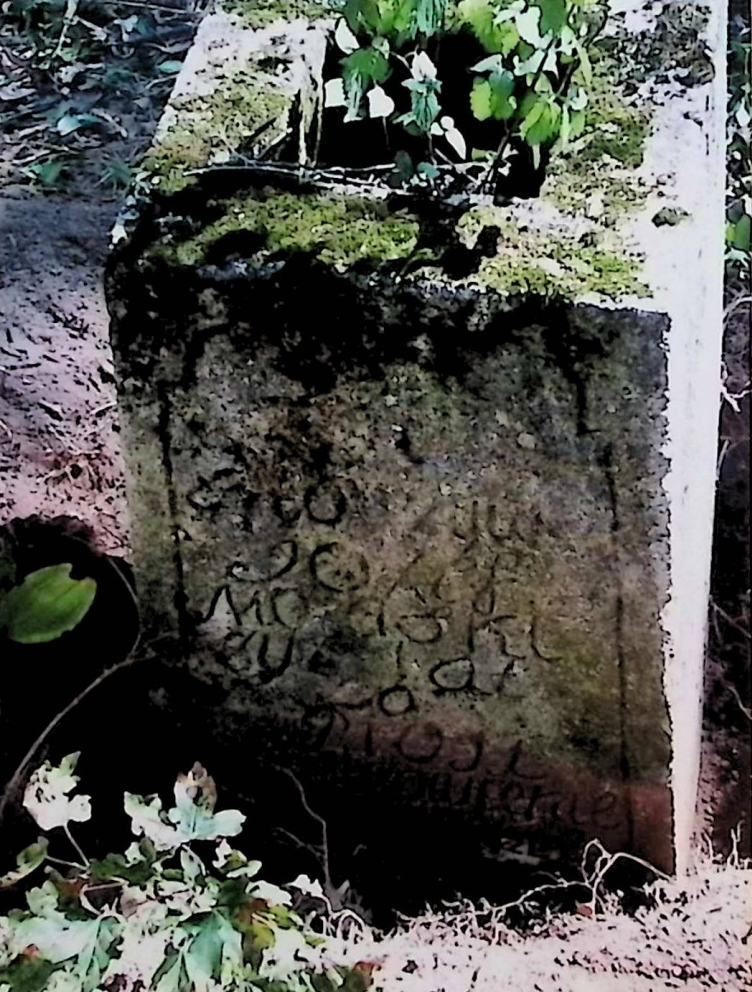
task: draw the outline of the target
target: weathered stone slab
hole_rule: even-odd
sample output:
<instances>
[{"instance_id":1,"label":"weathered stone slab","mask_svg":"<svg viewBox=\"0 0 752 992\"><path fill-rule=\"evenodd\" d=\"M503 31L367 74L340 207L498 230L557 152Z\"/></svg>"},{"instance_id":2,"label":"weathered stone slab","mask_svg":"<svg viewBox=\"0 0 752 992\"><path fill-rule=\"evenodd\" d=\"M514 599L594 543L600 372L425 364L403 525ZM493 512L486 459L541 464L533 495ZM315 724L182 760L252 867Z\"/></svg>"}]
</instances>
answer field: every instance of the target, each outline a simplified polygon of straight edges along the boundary
<instances>
[{"instance_id":1,"label":"weathered stone slab","mask_svg":"<svg viewBox=\"0 0 752 992\"><path fill-rule=\"evenodd\" d=\"M149 165L157 193L112 261L110 296L130 480L136 565L149 640L175 652L177 662L224 696L216 707L217 739L266 749L310 783L326 777L342 797L375 793L397 811L417 806L435 811L438 832L448 813L546 861L576 857L591 836L669 867L686 859L693 801L714 472L722 244L722 79L700 72L691 90L662 79L671 60L644 70L642 99L621 105L618 89L601 91L602 119L579 156L554 169L538 201L498 207L480 200L436 207L332 175L292 175L268 163L248 162L261 121L233 141L247 168L219 172L195 159L187 182L161 170L164 135L181 127L180 99L207 58L219 16L226 46L232 15L209 16ZM263 72L273 74L276 46L286 79L303 80L279 121L307 121L279 154L309 162L313 115L303 115L318 87L309 56L283 40L327 32L327 20L259 24L238 21L245 51L263 51ZM719 37L721 15L712 14L691 51ZM647 132L645 161L624 128Z\"/></svg>"}]
</instances>

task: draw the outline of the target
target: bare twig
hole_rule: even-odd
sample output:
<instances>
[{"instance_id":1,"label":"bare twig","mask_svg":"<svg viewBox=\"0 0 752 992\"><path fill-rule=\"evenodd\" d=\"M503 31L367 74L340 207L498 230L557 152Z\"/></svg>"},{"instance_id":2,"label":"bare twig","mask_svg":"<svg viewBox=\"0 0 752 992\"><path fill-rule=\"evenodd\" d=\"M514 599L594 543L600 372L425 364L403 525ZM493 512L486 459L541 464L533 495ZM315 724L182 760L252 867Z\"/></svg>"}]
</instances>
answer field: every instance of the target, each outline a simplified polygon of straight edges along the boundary
<instances>
[{"instance_id":1,"label":"bare twig","mask_svg":"<svg viewBox=\"0 0 752 992\"><path fill-rule=\"evenodd\" d=\"M322 838L321 849L322 867L324 874L327 890L334 889L331 879L329 859L328 830L326 820L319 814L312 810L307 800L303 786L299 780L291 770L277 766L279 770L288 776L294 784L298 792L303 808L308 815L320 825Z\"/></svg>"},{"instance_id":2,"label":"bare twig","mask_svg":"<svg viewBox=\"0 0 752 992\"><path fill-rule=\"evenodd\" d=\"M603 846L599 840L595 839L588 842L584 848L582 862L584 875L586 873L584 867L591 849L597 848L600 852L593 870L587 883L591 889L591 898L590 907L594 915L597 910L598 889L606 875L618 860L628 860L645 868L664 880L670 880L670 876L643 859L625 852L609 853Z\"/></svg>"},{"instance_id":3,"label":"bare twig","mask_svg":"<svg viewBox=\"0 0 752 992\"><path fill-rule=\"evenodd\" d=\"M752 636L749 630L743 626L740 622L732 617L713 600L711 599L710 604L714 612L720 616L723 620L740 633L747 639L752 639Z\"/></svg>"},{"instance_id":4,"label":"bare twig","mask_svg":"<svg viewBox=\"0 0 752 992\"><path fill-rule=\"evenodd\" d=\"M73 710L90 694L113 674L139 661L132 653L125 660L114 665L104 671L92 682L79 693L51 720L34 741L24 756L8 782L0 800L0 825L2 824L4 815L8 804L18 791L24 778L27 768L44 742L65 717Z\"/></svg>"},{"instance_id":5,"label":"bare twig","mask_svg":"<svg viewBox=\"0 0 752 992\"><path fill-rule=\"evenodd\" d=\"M730 393L727 386L729 375L725 362L722 362L721 389L721 393L722 399L729 403L735 413L741 413L740 401L750 395L750 380L746 382L740 393Z\"/></svg>"},{"instance_id":6,"label":"bare twig","mask_svg":"<svg viewBox=\"0 0 752 992\"><path fill-rule=\"evenodd\" d=\"M79 0L67 0L67 3L60 34L56 47L53 53L53 58L57 58L60 54L67 38L68 31L76 15Z\"/></svg>"},{"instance_id":7,"label":"bare twig","mask_svg":"<svg viewBox=\"0 0 752 992\"><path fill-rule=\"evenodd\" d=\"M81 860L87 868L90 864L89 860L73 836L67 823L62 826L67 838Z\"/></svg>"},{"instance_id":8,"label":"bare twig","mask_svg":"<svg viewBox=\"0 0 752 992\"><path fill-rule=\"evenodd\" d=\"M47 861L53 864L75 869L80 870L84 870L87 865L74 862L47 855L46 860Z\"/></svg>"},{"instance_id":9,"label":"bare twig","mask_svg":"<svg viewBox=\"0 0 752 992\"><path fill-rule=\"evenodd\" d=\"M752 721L752 710L744 705L738 690L732 682L728 682L728 687L737 702L739 707L744 715L748 720Z\"/></svg>"}]
</instances>

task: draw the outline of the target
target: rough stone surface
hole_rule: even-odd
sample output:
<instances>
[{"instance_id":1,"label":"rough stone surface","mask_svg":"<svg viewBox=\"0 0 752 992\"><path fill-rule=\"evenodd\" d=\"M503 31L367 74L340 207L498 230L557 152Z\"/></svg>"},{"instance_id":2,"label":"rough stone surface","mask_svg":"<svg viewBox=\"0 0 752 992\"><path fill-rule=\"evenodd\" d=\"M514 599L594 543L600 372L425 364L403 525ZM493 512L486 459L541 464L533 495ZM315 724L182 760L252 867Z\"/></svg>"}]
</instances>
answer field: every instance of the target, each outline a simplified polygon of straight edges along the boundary
<instances>
[{"instance_id":1,"label":"rough stone surface","mask_svg":"<svg viewBox=\"0 0 752 992\"><path fill-rule=\"evenodd\" d=\"M692 411L716 409L712 361L720 341L718 258L698 241L722 229L717 85L698 72L691 96L661 80L667 65L646 72L641 109L655 120L642 168L632 143L615 167L613 105L596 156L569 161L569 174L554 171L538 202L501 208L480 202L438 210L375 189L300 183L267 167L203 175L170 199L156 171L157 195L112 258L109 292L131 489L134 549L147 633L205 688L219 742L259 750L309 783L327 782L330 798L375 797L398 818L416 806L433 814L430 827L443 837L449 820L473 826L532 864L575 858L591 836L667 867L685 862L696 776L703 609L708 575L715 421L703 428ZM715 168L704 200L673 143L679 137ZM681 274L694 278L695 310L681 295ZM685 560L698 521L701 532L695 562ZM693 461L688 424L705 461ZM264 23L280 46L286 28ZM705 20L711 43L721 19Z\"/></svg>"}]
</instances>

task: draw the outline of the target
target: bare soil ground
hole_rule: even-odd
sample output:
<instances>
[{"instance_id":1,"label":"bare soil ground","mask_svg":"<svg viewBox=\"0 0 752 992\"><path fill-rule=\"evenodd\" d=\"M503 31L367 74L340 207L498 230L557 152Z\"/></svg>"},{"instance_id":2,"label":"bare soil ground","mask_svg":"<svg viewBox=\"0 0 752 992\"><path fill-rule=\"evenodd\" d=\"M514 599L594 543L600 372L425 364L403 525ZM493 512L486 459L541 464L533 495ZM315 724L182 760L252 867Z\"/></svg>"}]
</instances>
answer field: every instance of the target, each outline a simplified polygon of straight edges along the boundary
<instances>
[{"instance_id":1,"label":"bare soil ground","mask_svg":"<svg viewBox=\"0 0 752 992\"><path fill-rule=\"evenodd\" d=\"M729 400L723 402L719 447L719 496L707 689L706 736L698 833L726 856L722 863L703 853L692 876L658 886L654 905L630 917L616 910L562 916L545 911L525 935L506 928L504 915L484 907L466 907L427 916L386 937L366 930L346 940L342 952L353 959L374 961L377 984L392 992L534 992L633 992L752 988L752 873L731 841L732 831L742 821L742 852L749 852L749 570L749 396L742 397L749 378L749 300L744 304L744 286L731 287L726 349ZM47 131L31 129L0 148L0 343L0 523L33 515L75 517L91 524L102 550L115 555L127 554L127 520L102 271L118 201L100 185L102 144L92 143L66 194L45 195L19 183L21 163L41 158ZM119 116L130 139L115 134L119 156L135 155L158 116L163 87L136 113L121 99ZM1 59L17 92L40 86L26 71Z\"/></svg>"},{"instance_id":2,"label":"bare soil ground","mask_svg":"<svg viewBox=\"0 0 752 992\"><path fill-rule=\"evenodd\" d=\"M38 196L24 199L5 196L0 198L0 430L0 518L5 522L16 517L69 515L91 524L104 551L121 556L125 550L125 502L121 460L118 449L116 403L107 332L108 321L100 278L116 204L80 200L53 200Z\"/></svg>"}]
</instances>

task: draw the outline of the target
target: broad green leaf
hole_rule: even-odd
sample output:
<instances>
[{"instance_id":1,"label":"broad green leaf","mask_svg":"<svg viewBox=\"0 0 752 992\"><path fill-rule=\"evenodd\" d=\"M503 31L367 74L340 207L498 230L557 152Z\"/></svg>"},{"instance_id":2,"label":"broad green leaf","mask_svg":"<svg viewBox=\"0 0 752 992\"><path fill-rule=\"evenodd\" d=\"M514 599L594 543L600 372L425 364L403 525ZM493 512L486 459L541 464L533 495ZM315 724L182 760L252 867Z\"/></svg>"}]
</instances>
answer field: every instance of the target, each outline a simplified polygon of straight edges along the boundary
<instances>
[{"instance_id":1,"label":"broad green leaf","mask_svg":"<svg viewBox=\"0 0 752 992\"><path fill-rule=\"evenodd\" d=\"M471 67L471 71L480 73L493 72L501 72L505 69L502 57L498 54L494 54L482 60L478 63Z\"/></svg>"},{"instance_id":2,"label":"broad green leaf","mask_svg":"<svg viewBox=\"0 0 752 992\"><path fill-rule=\"evenodd\" d=\"M371 47L357 49L342 60L343 76L346 85L353 80L357 80L367 83L382 83L387 79L390 73L390 68L388 62L382 53Z\"/></svg>"},{"instance_id":3,"label":"broad green leaf","mask_svg":"<svg viewBox=\"0 0 752 992\"><path fill-rule=\"evenodd\" d=\"M461 23L469 29L486 51L507 54L514 50L521 39L519 33L513 22L498 21L496 6L488 0L461 0L457 8L457 14Z\"/></svg>"},{"instance_id":4,"label":"broad green leaf","mask_svg":"<svg viewBox=\"0 0 752 992\"><path fill-rule=\"evenodd\" d=\"M362 102L368 88L372 85L384 82L390 74L390 68L389 63L382 53L372 47L358 49L342 59L341 63L346 101L348 109L348 119L352 120L360 116Z\"/></svg>"},{"instance_id":5,"label":"broad green leaf","mask_svg":"<svg viewBox=\"0 0 752 992\"><path fill-rule=\"evenodd\" d=\"M30 912L36 916L47 919L62 919L63 915L59 908L60 893L52 880L48 879L40 886L32 888L26 894L26 900Z\"/></svg>"},{"instance_id":6,"label":"broad green leaf","mask_svg":"<svg viewBox=\"0 0 752 992\"><path fill-rule=\"evenodd\" d=\"M480 121L484 121L489 119L493 116L492 107L492 93L490 84L487 79L474 79L473 88L470 95L471 110L476 119Z\"/></svg>"},{"instance_id":7,"label":"broad green leaf","mask_svg":"<svg viewBox=\"0 0 752 992\"><path fill-rule=\"evenodd\" d=\"M33 773L25 790L23 804L44 831L66 826L72 821L85 822L91 818L91 806L90 797L85 795L71 797L67 795L78 785L79 777L73 774L80 753L74 753L64 758L58 767L46 762Z\"/></svg>"},{"instance_id":8,"label":"broad green leaf","mask_svg":"<svg viewBox=\"0 0 752 992\"><path fill-rule=\"evenodd\" d=\"M566 0L536 0L536 4L539 8L541 13L540 30L542 35L552 34L558 35L566 24L567 18L567 5Z\"/></svg>"},{"instance_id":9,"label":"broad green leaf","mask_svg":"<svg viewBox=\"0 0 752 992\"><path fill-rule=\"evenodd\" d=\"M745 252L750 250L752 226L752 217L745 213L734 225L732 244L734 248L740 251Z\"/></svg>"},{"instance_id":10,"label":"broad green leaf","mask_svg":"<svg viewBox=\"0 0 752 992\"><path fill-rule=\"evenodd\" d=\"M191 934L191 940L183 945L182 949L186 972L190 981L193 982L196 992L207 992L213 982L228 986L241 972L243 963L242 936L222 914L214 911L197 924L189 924L187 928Z\"/></svg>"},{"instance_id":11,"label":"broad green leaf","mask_svg":"<svg viewBox=\"0 0 752 992\"><path fill-rule=\"evenodd\" d=\"M113 946L120 934L122 925L115 917L101 917L91 921L83 921L88 928L86 941L77 955L75 964L72 970L81 979L84 992L91 992L99 987L100 980L109 963Z\"/></svg>"},{"instance_id":12,"label":"broad green leaf","mask_svg":"<svg viewBox=\"0 0 752 992\"><path fill-rule=\"evenodd\" d=\"M187 976L183 954L171 948L165 956L164 960L154 974L152 987L157 992L193 992Z\"/></svg>"},{"instance_id":13,"label":"broad green leaf","mask_svg":"<svg viewBox=\"0 0 752 992\"><path fill-rule=\"evenodd\" d=\"M27 847L17 855L15 869L0 877L0 888L8 888L29 875L45 862L47 856L48 842L46 838L39 838L37 842Z\"/></svg>"},{"instance_id":14,"label":"broad green leaf","mask_svg":"<svg viewBox=\"0 0 752 992\"><path fill-rule=\"evenodd\" d=\"M549 143L557 137L558 133L561 111L558 105L542 101L538 101L523 120L520 130L521 136L529 145L534 146Z\"/></svg>"},{"instance_id":15,"label":"broad green leaf","mask_svg":"<svg viewBox=\"0 0 752 992\"><path fill-rule=\"evenodd\" d=\"M542 73L548 73L557 74L558 70L556 55L553 49L540 48L533 51L531 55L524 59L515 59L514 72L516 76L538 76L537 87L548 85L548 81Z\"/></svg>"},{"instance_id":16,"label":"broad green leaf","mask_svg":"<svg viewBox=\"0 0 752 992\"><path fill-rule=\"evenodd\" d=\"M69 919L61 915L54 918L33 917L18 922L14 928L12 941L15 949L21 952L25 947L35 946L43 958L55 964L73 960L72 973L80 979L84 992L91 992L99 986L100 978L109 961L111 949L120 932L122 924L114 917L102 917L95 919Z\"/></svg>"},{"instance_id":17,"label":"broad green leaf","mask_svg":"<svg viewBox=\"0 0 752 992\"><path fill-rule=\"evenodd\" d=\"M506 71L500 72L493 71L485 80L475 79L471 94L471 108L475 117L481 121L491 118L498 120L507 120L513 116L517 105L516 98L512 95L515 83L514 77Z\"/></svg>"},{"instance_id":18,"label":"broad green leaf","mask_svg":"<svg viewBox=\"0 0 752 992\"><path fill-rule=\"evenodd\" d=\"M176 805L165 814L158 796L145 798L125 793L125 810L132 820L132 829L137 836L142 834L151 840L157 850L165 851L174 849L193 840L214 840L223 837L235 836L241 832L246 817L235 809L214 813L216 790L213 780L200 765L196 764L188 775L179 776L174 789Z\"/></svg>"},{"instance_id":19,"label":"broad green leaf","mask_svg":"<svg viewBox=\"0 0 752 992\"><path fill-rule=\"evenodd\" d=\"M441 108L437 97L441 89L441 84L437 77L436 67L425 52L419 52L413 58L411 66L411 79L404 81L403 85L411 92L411 108L409 113L397 118L401 123L414 125L417 130L424 134L429 134L432 126L439 116Z\"/></svg>"},{"instance_id":20,"label":"broad green leaf","mask_svg":"<svg viewBox=\"0 0 752 992\"><path fill-rule=\"evenodd\" d=\"M89 873L92 879L101 882L113 880L121 880L137 886L144 886L154 874L152 863L145 860L129 860L121 854L110 854L101 859L90 862Z\"/></svg>"},{"instance_id":21,"label":"broad green leaf","mask_svg":"<svg viewBox=\"0 0 752 992\"><path fill-rule=\"evenodd\" d=\"M9 965L0 971L0 983L10 986L13 992L42 992L47 989L49 980L56 966L39 955L20 955Z\"/></svg>"},{"instance_id":22,"label":"broad green leaf","mask_svg":"<svg viewBox=\"0 0 752 992\"><path fill-rule=\"evenodd\" d=\"M26 576L22 583L5 592L0 594L0 628L5 627L11 639L20 643L29 644L43 643L53 640L76 627L90 609L96 595L96 582L90 578L75 580L70 577L72 566L68 564L60 564L41 569Z\"/></svg>"},{"instance_id":23,"label":"broad green leaf","mask_svg":"<svg viewBox=\"0 0 752 992\"><path fill-rule=\"evenodd\" d=\"M168 851L179 847L181 842L178 830L173 826L166 822L161 801L158 796L143 797L125 792L124 807L126 813L131 819L132 832L137 836L143 835L152 841L157 851Z\"/></svg>"},{"instance_id":24,"label":"broad green leaf","mask_svg":"<svg viewBox=\"0 0 752 992\"><path fill-rule=\"evenodd\" d=\"M491 102L492 116L499 120L507 120L513 115L516 108L516 99L512 96L515 85L514 77L508 71L492 72L488 79L491 89Z\"/></svg>"}]
</instances>

